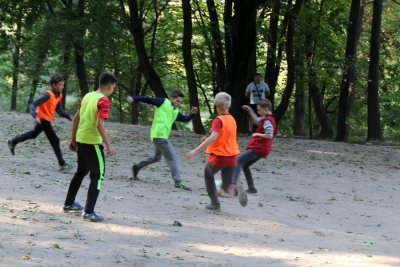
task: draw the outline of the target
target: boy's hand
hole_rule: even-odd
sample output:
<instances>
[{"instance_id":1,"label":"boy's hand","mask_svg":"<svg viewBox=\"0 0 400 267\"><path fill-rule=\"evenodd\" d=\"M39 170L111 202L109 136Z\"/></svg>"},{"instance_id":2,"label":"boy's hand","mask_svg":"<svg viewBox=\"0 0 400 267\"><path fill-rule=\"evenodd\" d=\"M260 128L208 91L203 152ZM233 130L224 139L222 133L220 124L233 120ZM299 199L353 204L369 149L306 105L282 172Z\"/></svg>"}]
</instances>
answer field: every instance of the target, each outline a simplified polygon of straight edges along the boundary
<instances>
[{"instance_id":1,"label":"boy's hand","mask_svg":"<svg viewBox=\"0 0 400 267\"><path fill-rule=\"evenodd\" d=\"M129 103L133 103L134 101L134 99L130 96L127 97L127 102Z\"/></svg>"},{"instance_id":2,"label":"boy's hand","mask_svg":"<svg viewBox=\"0 0 400 267\"><path fill-rule=\"evenodd\" d=\"M41 121L39 117L35 117L34 120L36 124L41 124Z\"/></svg>"},{"instance_id":3,"label":"boy's hand","mask_svg":"<svg viewBox=\"0 0 400 267\"><path fill-rule=\"evenodd\" d=\"M76 141L72 140L71 140L69 144L69 149L72 151L76 152Z\"/></svg>"},{"instance_id":4,"label":"boy's hand","mask_svg":"<svg viewBox=\"0 0 400 267\"><path fill-rule=\"evenodd\" d=\"M243 109L248 112L250 112L250 110L252 110L250 106L246 105L243 105L242 108Z\"/></svg>"},{"instance_id":5,"label":"boy's hand","mask_svg":"<svg viewBox=\"0 0 400 267\"><path fill-rule=\"evenodd\" d=\"M113 156L115 154L113 148L111 146L107 146L107 153L109 156Z\"/></svg>"},{"instance_id":6,"label":"boy's hand","mask_svg":"<svg viewBox=\"0 0 400 267\"><path fill-rule=\"evenodd\" d=\"M202 136L201 139L202 144L207 138L206 136Z\"/></svg>"},{"instance_id":7,"label":"boy's hand","mask_svg":"<svg viewBox=\"0 0 400 267\"><path fill-rule=\"evenodd\" d=\"M190 152L186 154L186 160L189 161L192 159L193 159L193 158L196 154L195 150L194 150L190 151Z\"/></svg>"},{"instance_id":8,"label":"boy's hand","mask_svg":"<svg viewBox=\"0 0 400 267\"><path fill-rule=\"evenodd\" d=\"M74 118L71 116L67 119L71 122L71 120L72 122Z\"/></svg>"},{"instance_id":9,"label":"boy's hand","mask_svg":"<svg viewBox=\"0 0 400 267\"><path fill-rule=\"evenodd\" d=\"M190 112L193 114L197 114L198 110L198 108L196 107L192 107Z\"/></svg>"}]
</instances>

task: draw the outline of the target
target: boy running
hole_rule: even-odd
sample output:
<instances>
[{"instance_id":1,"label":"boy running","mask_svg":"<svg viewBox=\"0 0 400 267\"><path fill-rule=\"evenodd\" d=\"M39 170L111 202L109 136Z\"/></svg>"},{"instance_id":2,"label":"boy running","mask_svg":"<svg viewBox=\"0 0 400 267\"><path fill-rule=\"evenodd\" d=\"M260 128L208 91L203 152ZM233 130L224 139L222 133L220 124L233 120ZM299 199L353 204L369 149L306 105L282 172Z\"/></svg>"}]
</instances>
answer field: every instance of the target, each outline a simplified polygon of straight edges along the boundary
<instances>
[{"instance_id":1,"label":"boy running","mask_svg":"<svg viewBox=\"0 0 400 267\"><path fill-rule=\"evenodd\" d=\"M30 104L30 112L36 124L34 130L25 133L11 140L7 140L10 151L12 155L15 155L15 146L19 143L29 139L34 139L42 132L44 132L51 145L58 160L61 172L66 172L73 167L73 165L67 164L63 158L60 146L60 141L53 128L52 129L51 121L55 120L54 112L56 112L62 117L66 118L71 122L73 118L63 110L61 100L63 96L62 91L64 87L64 80L62 76L58 74L55 74L50 77L50 83L51 87Z\"/></svg>"}]
</instances>

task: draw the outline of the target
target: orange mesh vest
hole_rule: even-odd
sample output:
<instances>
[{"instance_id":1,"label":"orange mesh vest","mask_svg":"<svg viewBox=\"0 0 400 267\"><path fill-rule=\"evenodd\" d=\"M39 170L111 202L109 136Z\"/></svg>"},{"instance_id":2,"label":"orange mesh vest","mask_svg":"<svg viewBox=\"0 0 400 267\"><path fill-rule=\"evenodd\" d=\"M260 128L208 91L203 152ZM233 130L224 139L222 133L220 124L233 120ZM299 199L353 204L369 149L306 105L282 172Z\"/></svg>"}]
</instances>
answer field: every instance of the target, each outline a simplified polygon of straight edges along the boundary
<instances>
[{"instance_id":1,"label":"orange mesh vest","mask_svg":"<svg viewBox=\"0 0 400 267\"><path fill-rule=\"evenodd\" d=\"M38 107L37 112L39 119L41 119L49 121L55 120L54 112L55 112L57 104L61 101L62 97L62 93L60 93L60 95L57 99L54 93L50 90L45 91L48 93L49 93L50 97L49 99Z\"/></svg>"},{"instance_id":2,"label":"orange mesh vest","mask_svg":"<svg viewBox=\"0 0 400 267\"><path fill-rule=\"evenodd\" d=\"M217 138L214 143L207 147L206 153L210 153L214 154L218 156L234 156L240 153L236 139L237 126L234 118L229 114L224 115L217 116L222 122L222 127Z\"/></svg>"}]
</instances>

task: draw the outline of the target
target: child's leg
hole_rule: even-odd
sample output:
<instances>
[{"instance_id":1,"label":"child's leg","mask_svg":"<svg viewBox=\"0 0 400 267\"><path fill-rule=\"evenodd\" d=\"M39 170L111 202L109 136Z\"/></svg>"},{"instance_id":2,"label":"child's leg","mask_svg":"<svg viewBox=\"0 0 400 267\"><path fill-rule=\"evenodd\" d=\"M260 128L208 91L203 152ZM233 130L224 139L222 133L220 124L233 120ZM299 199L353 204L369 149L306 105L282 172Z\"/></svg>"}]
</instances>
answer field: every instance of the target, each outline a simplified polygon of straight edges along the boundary
<instances>
[{"instance_id":1,"label":"child's leg","mask_svg":"<svg viewBox=\"0 0 400 267\"><path fill-rule=\"evenodd\" d=\"M42 128L46 135L51 145L58 160L59 165L61 166L65 165L65 162L62 156L62 154L60 146L60 141L58 137L54 131L52 127L50 122L45 120L41 120L41 122Z\"/></svg>"},{"instance_id":2,"label":"child's leg","mask_svg":"<svg viewBox=\"0 0 400 267\"><path fill-rule=\"evenodd\" d=\"M251 165L258 161L258 160L262 158L250 150L253 155L253 156L248 158L250 159L245 163L242 166L245 177L249 188L254 188L254 184L250 168Z\"/></svg>"},{"instance_id":3,"label":"child's leg","mask_svg":"<svg viewBox=\"0 0 400 267\"><path fill-rule=\"evenodd\" d=\"M19 142L23 142L26 140L31 139L35 139L43 130L41 125L37 124L36 125L34 129L34 130L27 132L15 138L11 141L14 146L18 144Z\"/></svg>"},{"instance_id":4,"label":"child's leg","mask_svg":"<svg viewBox=\"0 0 400 267\"><path fill-rule=\"evenodd\" d=\"M170 143L168 139L156 138L153 141L156 147L160 150L162 154L165 158L171 172L171 175L175 183L175 184L179 184L181 182L180 171L179 172L178 158L171 143Z\"/></svg>"},{"instance_id":5,"label":"child's leg","mask_svg":"<svg viewBox=\"0 0 400 267\"><path fill-rule=\"evenodd\" d=\"M247 180L247 176L246 173L244 169L245 167L243 166L247 165L247 174L249 174L250 172L250 176L251 178L251 173L250 171L247 164L255 159L259 160L258 159L261 157L256 154L250 149L249 149L237 156L237 160L238 164L235 169L233 175L233 179L232 183L235 184L237 184L239 177L239 175L242 168L245 173L246 177Z\"/></svg>"},{"instance_id":6,"label":"child's leg","mask_svg":"<svg viewBox=\"0 0 400 267\"><path fill-rule=\"evenodd\" d=\"M84 149L80 149L80 144L78 144L77 154L78 160L78 165L77 170L72 179L69 187L65 202L65 206L69 206L73 204L75 200L77 194L79 190L82 183L83 178L88 174L89 170L86 163L84 156Z\"/></svg>"},{"instance_id":7,"label":"child's leg","mask_svg":"<svg viewBox=\"0 0 400 267\"><path fill-rule=\"evenodd\" d=\"M224 167L222 167L217 166L213 165L208 162L207 163L204 170L204 174L206 189L211 200L211 205L215 206L219 205L219 202L218 195L215 183L214 174L216 173Z\"/></svg>"},{"instance_id":8,"label":"child's leg","mask_svg":"<svg viewBox=\"0 0 400 267\"><path fill-rule=\"evenodd\" d=\"M221 172L222 183L224 192L225 192L230 195L233 196L236 194L236 186L233 182L233 174L235 171L237 166L227 166L222 169Z\"/></svg>"},{"instance_id":9,"label":"child's leg","mask_svg":"<svg viewBox=\"0 0 400 267\"><path fill-rule=\"evenodd\" d=\"M88 191L86 204L84 209L86 213L90 213L94 212L94 210L98 197L99 193L101 189L101 184L104 178L105 168L105 161L103 149L104 151L103 145L84 145L85 149L84 148L85 154L85 159L88 167L90 171L90 182Z\"/></svg>"},{"instance_id":10,"label":"child's leg","mask_svg":"<svg viewBox=\"0 0 400 267\"><path fill-rule=\"evenodd\" d=\"M154 155L146 158L140 162L134 165L139 169L137 170L139 170L144 167L153 163L157 162L161 160L161 155L162 155L161 151L155 144L153 140L154 147L155 146L155 150Z\"/></svg>"}]
</instances>

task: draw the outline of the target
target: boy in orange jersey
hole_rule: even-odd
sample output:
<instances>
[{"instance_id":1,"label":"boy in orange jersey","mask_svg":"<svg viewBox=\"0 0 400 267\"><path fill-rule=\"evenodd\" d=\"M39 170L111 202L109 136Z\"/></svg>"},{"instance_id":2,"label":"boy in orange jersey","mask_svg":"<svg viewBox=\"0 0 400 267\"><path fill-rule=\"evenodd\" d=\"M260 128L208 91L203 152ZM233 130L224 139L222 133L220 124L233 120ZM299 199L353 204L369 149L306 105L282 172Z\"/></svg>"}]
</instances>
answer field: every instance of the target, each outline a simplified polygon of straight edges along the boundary
<instances>
[{"instance_id":1,"label":"boy in orange jersey","mask_svg":"<svg viewBox=\"0 0 400 267\"><path fill-rule=\"evenodd\" d=\"M64 80L62 76L58 74L55 74L50 77L50 83L51 87L47 91L43 93L34 101L30 105L30 112L36 124L34 130L25 133L11 140L7 140L8 145L12 155L15 155L15 146L19 143L29 139L34 139L42 132L44 132L50 143L58 160L61 172L66 172L73 167L73 165L67 164L63 158L60 146L60 141L53 129L51 125L51 121L55 120L54 112L56 111L60 116L66 118L71 122L73 118L63 110L61 101L62 97L62 91L64 87Z\"/></svg>"},{"instance_id":2,"label":"boy in orange jersey","mask_svg":"<svg viewBox=\"0 0 400 267\"><path fill-rule=\"evenodd\" d=\"M216 107L219 116L214 119L210 131L210 135L208 138L204 137L202 139L202 144L201 144L186 155L186 160L189 161L202 150L206 148L206 153L209 154L205 168L204 173L206 189L211 200L210 204L206 205L206 208L212 210L220 210L220 204L215 183L214 174L221 170L222 185L223 190L231 196L238 195L240 204L243 206L247 206L247 197L242 185L235 186L232 179L234 170L237 163L236 155L240 153L236 139L236 134L237 128L235 120L229 113L229 109L231 105L231 95L220 91L215 97L214 103Z\"/></svg>"}]
</instances>

